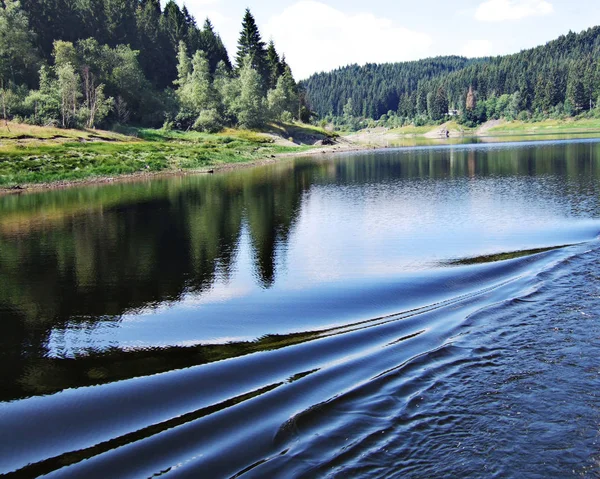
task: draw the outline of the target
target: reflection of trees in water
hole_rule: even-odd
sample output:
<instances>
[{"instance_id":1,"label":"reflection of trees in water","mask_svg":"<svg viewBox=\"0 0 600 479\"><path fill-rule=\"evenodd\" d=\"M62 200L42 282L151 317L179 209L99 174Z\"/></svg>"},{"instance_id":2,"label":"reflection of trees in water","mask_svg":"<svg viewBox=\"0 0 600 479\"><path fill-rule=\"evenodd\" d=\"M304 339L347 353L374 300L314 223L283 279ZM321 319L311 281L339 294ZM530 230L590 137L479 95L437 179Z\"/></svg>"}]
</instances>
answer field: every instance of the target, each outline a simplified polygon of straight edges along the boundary
<instances>
[{"instance_id":1,"label":"reflection of trees in water","mask_svg":"<svg viewBox=\"0 0 600 479\"><path fill-rule=\"evenodd\" d=\"M0 199L0 358L3 363L0 379L9 396L12 389L44 392L37 385L76 369L63 363L43 362L50 331L76 327L91 328L99 321L118 321L123 314L180 299L185 292L203 293L218 280L228 280L232 275L243 229L248 232L257 282L266 289L274 284L281 261L277 254L284 251L300 212L303 196L312 185L366 185L413 178L439 179L472 177L531 176L549 175L567 179L540 193L552 200L586 188L598 176L599 144L571 144L560 147L479 150L474 157L472 149L408 151L399 154L365 155L350 161L342 158L325 161L300 160L276 167L255 169L208 177L195 176L98 188L77 189ZM151 361L166 361L163 367L169 368L163 352L153 351ZM103 376L102 369L94 366L80 374Z\"/></svg>"},{"instance_id":2,"label":"reflection of trees in water","mask_svg":"<svg viewBox=\"0 0 600 479\"><path fill-rule=\"evenodd\" d=\"M26 230L3 235L0 222L0 321L0 356L5 366L13 363L15 367L3 367L2 384L13 383L24 374L22 360L44 357L50 331L76 327L91 328L99 321L119 320L123 314L179 299L186 291L201 292L210 288L217 278L226 280L231 275L244 222L248 225L258 279L263 287L271 286L275 279L276 249L287 242L299 208L303 191L311 183L290 178L290 170L262 169L257 173L248 171L213 177L193 177L165 180L163 188L140 184L126 185L131 189L140 189L140 196L120 203L115 192L108 189L75 213L71 208L82 201L79 197L64 205L66 217L57 218L55 204L52 208L53 220L49 223L25 221L18 224L36 225ZM60 192L53 192L48 195L52 202ZM150 195L142 190L152 188ZM116 191L128 191L119 186ZM32 211L22 211L24 217Z\"/></svg>"}]
</instances>

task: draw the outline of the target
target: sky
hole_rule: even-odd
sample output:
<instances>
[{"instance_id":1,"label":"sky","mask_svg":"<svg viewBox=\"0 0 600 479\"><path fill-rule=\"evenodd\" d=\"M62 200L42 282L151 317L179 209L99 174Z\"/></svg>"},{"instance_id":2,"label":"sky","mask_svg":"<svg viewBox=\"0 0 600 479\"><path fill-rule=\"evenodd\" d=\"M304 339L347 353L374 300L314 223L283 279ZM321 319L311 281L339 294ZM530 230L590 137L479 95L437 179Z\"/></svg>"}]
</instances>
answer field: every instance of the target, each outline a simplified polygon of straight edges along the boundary
<instances>
[{"instance_id":1,"label":"sky","mask_svg":"<svg viewBox=\"0 0 600 479\"><path fill-rule=\"evenodd\" d=\"M200 26L208 16L223 40L233 61L245 8L250 8L257 22L264 41L274 40L278 53L284 53L297 79L304 79L316 72L327 71L350 64L380 63L406 61L441 55L461 55L472 57L513 53L545 43L571 31L577 32L600 24L600 2L596 0L459 0L451 1L429 0L212 0L175 0L181 5L185 4Z\"/></svg>"}]
</instances>

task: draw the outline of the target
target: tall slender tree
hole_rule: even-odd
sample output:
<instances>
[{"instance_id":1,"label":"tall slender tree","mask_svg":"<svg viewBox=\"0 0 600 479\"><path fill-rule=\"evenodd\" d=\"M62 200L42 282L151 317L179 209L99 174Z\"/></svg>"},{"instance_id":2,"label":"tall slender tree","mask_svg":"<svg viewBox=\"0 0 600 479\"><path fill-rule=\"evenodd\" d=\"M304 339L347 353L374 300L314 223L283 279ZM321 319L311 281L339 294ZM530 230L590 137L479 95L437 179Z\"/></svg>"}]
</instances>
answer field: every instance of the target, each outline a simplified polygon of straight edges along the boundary
<instances>
[{"instance_id":1,"label":"tall slender tree","mask_svg":"<svg viewBox=\"0 0 600 479\"><path fill-rule=\"evenodd\" d=\"M269 80L268 85L269 89L275 88L277 84L277 80L282 76L284 72L284 68L280 59L279 55L276 50L273 40L271 40L267 48L267 61L269 72Z\"/></svg>"},{"instance_id":2,"label":"tall slender tree","mask_svg":"<svg viewBox=\"0 0 600 479\"><path fill-rule=\"evenodd\" d=\"M269 72L267 58L266 44L262 41L260 33L255 20L249 9L246 9L242 24L242 29L239 36L236 62L239 69L248 61L250 66L257 71L261 78L263 92L265 91L269 83Z\"/></svg>"}]
</instances>

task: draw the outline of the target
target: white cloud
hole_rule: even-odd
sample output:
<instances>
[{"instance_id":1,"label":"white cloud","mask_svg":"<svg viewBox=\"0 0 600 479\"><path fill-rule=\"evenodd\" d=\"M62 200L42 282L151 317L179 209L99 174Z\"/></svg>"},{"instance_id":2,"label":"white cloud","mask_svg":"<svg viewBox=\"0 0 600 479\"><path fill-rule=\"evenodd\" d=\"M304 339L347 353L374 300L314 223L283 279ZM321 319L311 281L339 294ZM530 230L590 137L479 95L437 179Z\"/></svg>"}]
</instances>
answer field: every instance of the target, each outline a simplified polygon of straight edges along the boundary
<instances>
[{"instance_id":1,"label":"white cloud","mask_svg":"<svg viewBox=\"0 0 600 479\"><path fill-rule=\"evenodd\" d=\"M478 6L475 15L476 19L483 22L496 22L520 20L527 17L548 15L553 13L554 9L552 4L545 0L488 0Z\"/></svg>"},{"instance_id":2,"label":"white cloud","mask_svg":"<svg viewBox=\"0 0 600 479\"><path fill-rule=\"evenodd\" d=\"M476 58L488 56L492 55L492 43L487 40L471 40L464 46L461 52L462 55L469 58Z\"/></svg>"},{"instance_id":3,"label":"white cloud","mask_svg":"<svg viewBox=\"0 0 600 479\"><path fill-rule=\"evenodd\" d=\"M433 41L429 35L411 30L394 24L390 19L378 17L370 13L349 14L314 0L302 0L285 9L281 14L272 16L264 27L264 39L272 37L279 52L284 53L297 78L302 79L315 72L326 71L352 63L364 64L368 62L379 63L412 60L425 57L429 54Z\"/></svg>"}]
</instances>

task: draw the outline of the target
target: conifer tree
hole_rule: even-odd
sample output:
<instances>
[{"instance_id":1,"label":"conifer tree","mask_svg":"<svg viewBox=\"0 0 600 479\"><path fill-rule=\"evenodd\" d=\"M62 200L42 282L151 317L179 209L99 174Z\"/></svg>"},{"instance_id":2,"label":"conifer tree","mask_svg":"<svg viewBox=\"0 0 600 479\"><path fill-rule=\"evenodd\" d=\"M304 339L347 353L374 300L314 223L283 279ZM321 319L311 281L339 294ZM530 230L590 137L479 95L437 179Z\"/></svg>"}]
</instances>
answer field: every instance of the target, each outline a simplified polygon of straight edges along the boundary
<instances>
[{"instance_id":1,"label":"conifer tree","mask_svg":"<svg viewBox=\"0 0 600 479\"><path fill-rule=\"evenodd\" d=\"M284 67L280 59L275 47L273 40L272 39L269 43L267 50L267 61L269 72L269 82L268 87L271 89L275 88L277 84L277 80L281 77L284 72Z\"/></svg>"},{"instance_id":2,"label":"conifer tree","mask_svg":"<svg viewBox=\"0 0 600 479\"><path fill-rule=\"evenodd\" d=\"M108 35L108 42L112 47L121 44L128 44L134 47L137 46L136 30L136 11L139 3L135 0L104 0L106 22L106 26Z\"/></svg>"},{"instance_id":3,"label":"conifer tree","mask_svg":"<svg viewBox=\"0 0 600 479\"><path fill-rule=\"evenodd\" d=\"M246 9L242 24L242 28L238 42L238 46L236 60L239 69L243 68L245 60L249 59L251 67L257 71L261 79L261 84L264 91L269 83L269 72L265 44L262 40L254 18L249 9Z\"/></svg>"},{"instance_id":4,"label":"conifer tree","mask_svg":"<svg viewBox=\"0 0 600 479\"><path fill-rule=\"evenodd\" d=\"M579 113L584 110L588 101L589 101L585 93L584 85L581 77L579 65L573 64L570 70L567 87L567 97L573 108L575 114Z\"/></svg>"},{"instance_id":5,"label":"conifer tree","mask_svg":"<svg viewBox=\"0 0 600 479\"><path fill-rule=\"evenodd\" d=\"M427 95L428 93L423 83L419 82L417 90L416 111L418 115L426 115L428 111Z\"/></svg>"},{"instance_id":6,"label":"conifer tree","mask_svg":"<svg viewBox=\"0 0 600 479\"><path fill-rule=\"evenodd\" d=\"M201 48L206 54L208 58L211 72L215 72L216 69L219 62L223 62L224 66L230 70L232 69L231 63L227 52L219 35L215 33L213 26L210 20L207 18L204 23L202 31L200 33Z\"/></svg>"}]
</instances>

